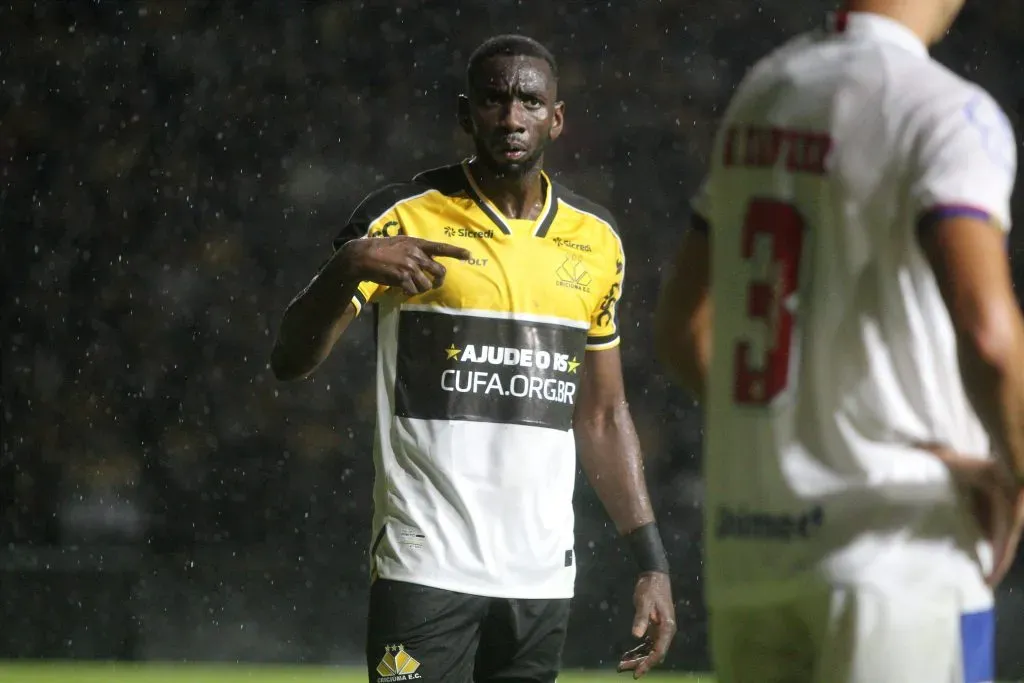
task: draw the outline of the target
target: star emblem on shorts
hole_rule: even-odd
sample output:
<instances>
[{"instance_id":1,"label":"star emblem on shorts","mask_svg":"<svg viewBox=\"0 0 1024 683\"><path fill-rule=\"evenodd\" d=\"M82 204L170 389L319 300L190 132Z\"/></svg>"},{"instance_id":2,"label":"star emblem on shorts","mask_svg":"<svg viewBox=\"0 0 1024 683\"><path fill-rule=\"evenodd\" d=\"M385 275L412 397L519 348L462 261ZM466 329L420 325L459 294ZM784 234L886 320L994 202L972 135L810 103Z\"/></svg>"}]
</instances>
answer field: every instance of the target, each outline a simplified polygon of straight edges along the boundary
<instances>
[{"instance_id":1,"label":"star emblem on shorts","mask_svg":"<svg viewBox=\"0 0 1024 683\"><path fill-rule=\"evenodd\" d=\"M447 356L447 360L457 359L462 350L453 346L455 345L453 344L445 350Z\"/></svg>"},{"instance_id":2,"label":"star emblem on shorts","mask_svg":"<svg viewBox=\"0 0 1024 683\"><path fill-rule=\"evenodd\" d=\"M575 373L581 362L577 361L575 355L571 360L567 361L568 365L568 369L567 372L571 373Z\"/></svg>"}]
</instances>

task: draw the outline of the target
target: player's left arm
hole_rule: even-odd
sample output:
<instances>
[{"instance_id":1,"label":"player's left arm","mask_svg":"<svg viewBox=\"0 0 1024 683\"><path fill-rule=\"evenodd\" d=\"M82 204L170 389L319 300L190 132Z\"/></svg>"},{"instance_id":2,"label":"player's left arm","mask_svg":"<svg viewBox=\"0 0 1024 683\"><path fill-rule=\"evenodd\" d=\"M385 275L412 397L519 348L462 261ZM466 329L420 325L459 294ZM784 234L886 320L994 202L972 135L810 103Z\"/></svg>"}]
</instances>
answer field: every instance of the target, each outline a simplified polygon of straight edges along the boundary
<instances>
[{"instance_id":1,"label":"player's left arm","mask_svg":"<svg viewBox=\"0 0 1024 683\"><path fill-rule=\"evenodd\" d=\"M620 253L616 266L616 277L594 314L573 421L578 453L585 474L619 532L630 544L640 571L634 595L635 617L633 627L633 636L650 638L639 651L627 654L620 663L620 670L634 670L634 677L640 677L663 659L676 631L674 605L671 594L668 561L655 520L645 480L640 446L625 394L616 318L616 310L622 287L623 261Z\"/></svg>"},{"instance_id":2,"label":"player's left arm","mask_svg":"<svg viewBox=\"0 0 1024 683\"><path fill-rule=\"evenodd\" d=\"M574 427L579 457L585 473L619 533L629 542L641 573L634 594L635 617L632 632L636 638L648 637L652 647L638 651L635 657L624 656L619 670L633 669L636 677L641 676L663 659L676 631L674 608L671 592L668 561L656 523L645 480L640 446L625 395L619 347L604 350L587 352L574 417Z\"/></svg>"},{"instance_id":3,"label":"player's left arm","mask_svg":"<svg viewBox=\"0 0 1024 683\"><path fill-rule=\"evenodd\" d=\"M614 347L606 350L586 352L573 423L580 460L587 476L620 534L626 535L646 525L653 525L655 520L644 477L641 450L625 394L619 347ZM660 556L654 566L640 568L667 571L667 564Z\"/></svg>"},{"instance_id":4,"label":"player's left arm","mask_svg":"<svg viewBox=\"0 0 1024 683\"><path fill-rule=\"evenodd\" d=\"M594 488L620 533L625 534L655 522L644 478L641 451L625 394L620 351L618 313L624 279L625 259L618 240L609 250L605 289L592 314L573 423L581 463ZM642 569L667 569L667 562L664 567L642 567Z\"/></svg>"},{"instance_id":5,"label":"player's left arm","mask_svg":"<svg viewBox=\"0 0 1024 683\"><path fill-rule=\"evenodd\" d=\"M937 116L926 109L918 110L931 115L921 127L908 164L912 180L909 200L919 219L916 238L930 265L956 334L962 382L977 415L989 435L994 458L986 461L953 453L945 446L928 445L950 468L957 480L967 484L985 503L974 507L981 528L986 530L994 552L988 583L995 587L1011 569L1024 528L1024 318L1015 297L1006 246L1012 218L1010 204L1017 173L1016 138L1004 112L988 94L978 88L963 105L952 98L932 105L939 109Z\"/></svg>"},{"instance_id":6,"label":"player's left arm","mask_svg":"<svg viewBox=\"0 0 1024 683\"><path fill-rule=\"evenodd\" d=\"M672 379L699 398L704 400L711 353L712 307L710 295L710 248L709 227L707 221L695 214L693 220L693 228L685 234L671 271L662 288L655 311L655 347L658 358Z\"/></svg>"}]
</instances>

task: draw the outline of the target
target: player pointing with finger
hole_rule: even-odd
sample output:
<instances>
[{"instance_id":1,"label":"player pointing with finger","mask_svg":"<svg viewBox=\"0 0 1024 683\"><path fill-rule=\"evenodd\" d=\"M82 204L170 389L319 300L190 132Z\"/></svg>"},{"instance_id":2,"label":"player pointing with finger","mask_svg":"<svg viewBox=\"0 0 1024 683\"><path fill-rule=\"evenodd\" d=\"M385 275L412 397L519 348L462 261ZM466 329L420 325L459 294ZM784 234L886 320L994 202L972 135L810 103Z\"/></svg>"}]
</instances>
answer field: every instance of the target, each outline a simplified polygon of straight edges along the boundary
<instances>
[{"instance_id":1,"label":"player pointing with finger","mask_svg":"<svg viewBox=\"0 0 1024 683\"><path fill-rule=\"evenodd\" d=\"M618 306L626 264L613 218L606 210L553 181L542 169L544 150L561 134L563 117L554 59L546 49L524 36L501 36L484 43L469 60L466 95L459 100L459 123L475 142L477 156L460 164L421 173L410 182L386 186L364 199L335 243L336 252L286 311L272 358L274 373L283 380L308 375L325 357L353 318L367 305L377 306L377 414L371 592L366 656L371 683L418 679L424 683L511 681L551 683L558 672L576 571L572 503L577 457L616 526L637 559L633 635L648 639L620 663L638 678L663 659L676 629L665 553L647 495L639 446L625 398L619 350Z\"/></svg>"},{"instance_id":2,"label":"player pointing with finger","mask_svg":"<svg viewBox=\"0 0 1024 683\"><path fill-rule=\"evenodd\" d=\"M1017 146L1005 114L986 92L930 60L927 47L945 35L963 0L852 0L820 30L794 39L759 62L740 84L720 124L704 186L694 204L694 229L687 234L656 314L660 355L670 374L700 397L705 407L706 566L713 656L721 683L981 683L994 679L993 586L1012 562L1024 520L1024 322L1013 294L1006 248Z\"/></svg>"}]
</instances>

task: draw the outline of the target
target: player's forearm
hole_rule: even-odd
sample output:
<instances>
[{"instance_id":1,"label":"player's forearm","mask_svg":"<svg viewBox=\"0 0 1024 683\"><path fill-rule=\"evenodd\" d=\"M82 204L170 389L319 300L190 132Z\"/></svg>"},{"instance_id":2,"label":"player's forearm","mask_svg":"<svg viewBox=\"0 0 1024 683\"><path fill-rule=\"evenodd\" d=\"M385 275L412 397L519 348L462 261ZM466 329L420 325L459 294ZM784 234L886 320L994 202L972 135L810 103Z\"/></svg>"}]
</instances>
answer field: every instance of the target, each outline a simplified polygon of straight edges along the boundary
<instances>
[{"instance_id":1,"label":"player's forearm","mask_svg":"<svg viewBox=\"0 0 1024 683\"><path fill-rule=\"evenodd\" d=\"M574 426L580 462L587 477L619 533L624 534L655 521L645 481L640 446L627 405L624 401L621 405L602 409L579 419Z\"/></svg>"},{"instance_id":2,"label":"player's forearm","mask_svg":"<svg viewBox=\"0 0 1024 683\"><path fill-rule=\"evenodd\" d=\"M1010 328L1013 332L1003 335L998 344L985 343L975 339L962 339L959 346L961 367L966 389L976 411L992 440L993 450L1006 461L1018 478L1024 483L1024 323L1018 318Z\"/></svg>"},{"instance_id":3,"label":"player's forearm","mask_svg":"<svg viewBox=\"0 0 1024 683\"><path fill-rule=\"evenodd\" d=\"M333 259L290 304L283 315L278 337L271 355L271 368L277 378L284 381L298 379L309 374L328 356L333 346L353 316L355 311L350 311L351 301L356 292L358 281L345 275L345 264Z\"/></svg>"},{"instance_id":4,"label":"player's forearm","mask_svg":"<svg viewBox=\"0 0 1024 683\"><path fill-rule=\"evenodd\" d=\"M695 229L685 234L674 264L660 292L655 313L655 343L658 359L673 380L702 401L704 397L710 358L712 322L713 315L710 291L710 245L707 222L699 216L694 215Z\"/></svg>"},{"instance_id":5,"label":"player's forearm","mask_svg":"<svg viewBox=\"0 0 1024 683\"><path fill-rule=\"evenodd\" d=\"M683 330L664 330L656 335L656 350L659 360L673 381L691 393L699 400L703 400L705 396L705 387L710 361L710 325L708 320L696 319ZM701 312L705 316L710 314Z\"/></svg>"},{"instance_id":6,"label":"player's forearm","mask_svg":"<svg viewBox=\"0 0 1024 683\"><path fill-rule=\"evenodd\" d=\"M665 351L659 354L659 359L673 381L691 394L700 401L704 400L707 365L695 349L684 348Z\"/></svg>"}]
</instances>

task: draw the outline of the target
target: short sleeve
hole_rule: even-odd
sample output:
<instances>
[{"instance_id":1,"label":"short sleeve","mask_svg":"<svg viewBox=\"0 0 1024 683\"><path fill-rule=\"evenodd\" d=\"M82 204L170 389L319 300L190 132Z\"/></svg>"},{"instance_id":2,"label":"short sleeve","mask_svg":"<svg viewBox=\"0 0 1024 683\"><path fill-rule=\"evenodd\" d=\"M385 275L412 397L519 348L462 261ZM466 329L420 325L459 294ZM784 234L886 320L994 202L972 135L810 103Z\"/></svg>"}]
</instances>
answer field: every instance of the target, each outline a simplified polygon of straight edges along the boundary
<instances>
[{"instance_id":1,"label":"short sleeve","mask_svg":"<svg viewBox=\"0 0 1024 683\"><path fill-rule=\"evenodd\" d=\"M618 311L623 288L625 269L625 257L621 242L615 234L614 245L609 248L608 269L609 277L605 280L609 284L592 316L586 346L587 351L597 351L615 348L620 342Z\"/></svg>"},{"instance_id":2,"label":"short sleeve","mask_svg":"<svg viewBox=\"0 0 1024 683\"><path fill-rule=\"evenodd\" d=\"M971 90L965 102L961 99L955 107L931 117L921 129L910 166L911 174L910 182L912 207L919 219L918 225L923 229L945 218L957 216L969 216L989 221L1006 231L1010 229L1010 198L1014 187L1017 163L1014 133L1006 114L985 91Z\"/></svg>"},{"instance_id":3,"label":"short sleeve","mask_svg":"<svg viewBox=\"0 0 1024 683\"><path fill-rule=\"evenodd\" d=\"M346 224L332 242L335 252L351 240L396 236L405 232L396 208L403 201L417 194L416 188L403 184L394 184L382 188L367 196L355 209ZM359 284L352 301L358 315L367 304L374 301L387 290L387 287L368 281Z\"/></svg>"}]
</instances>

